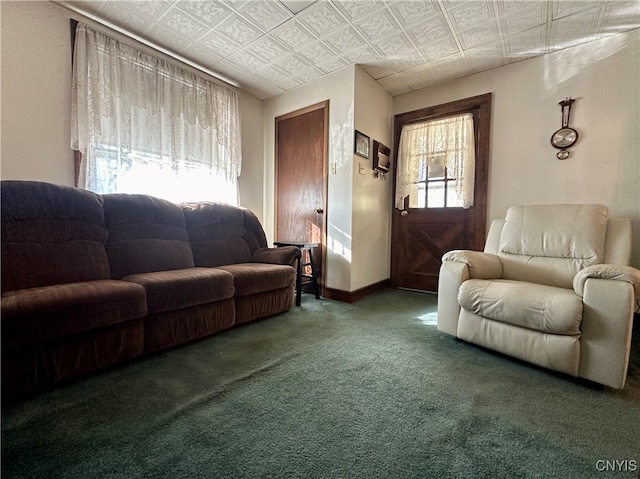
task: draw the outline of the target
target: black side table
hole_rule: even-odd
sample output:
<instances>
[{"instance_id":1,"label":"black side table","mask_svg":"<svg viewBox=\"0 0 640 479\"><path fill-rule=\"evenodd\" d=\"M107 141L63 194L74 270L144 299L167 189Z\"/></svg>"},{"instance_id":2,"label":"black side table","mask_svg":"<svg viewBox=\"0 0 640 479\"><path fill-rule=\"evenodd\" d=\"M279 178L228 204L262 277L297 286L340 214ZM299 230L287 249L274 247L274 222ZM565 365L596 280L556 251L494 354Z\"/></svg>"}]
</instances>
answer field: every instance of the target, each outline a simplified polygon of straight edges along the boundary
<instances>
[{"instance_id":1,"label":"black side table","mask_svg":"<svg viewBox=\"0 0 640 479\"><path fill-rule=\"evenodd\" d=\"M275 247L288 246L293 246L298 247L301 251L301 257L297 263L296 288L296 297L295 302L296 306L301 306L301 298L302 286L306 284L312 284L315 299L320 299L319 288L317 280L317 275L313 260L313 249L318 246L318 243L312 243L285 241L278 241L273 243ZM305 274L303 268L310 265L311 274ZM306 251L308 260L304 260ZM307 281L303 281L303 277L309 280Z\"/></svg>"}]
</instances>

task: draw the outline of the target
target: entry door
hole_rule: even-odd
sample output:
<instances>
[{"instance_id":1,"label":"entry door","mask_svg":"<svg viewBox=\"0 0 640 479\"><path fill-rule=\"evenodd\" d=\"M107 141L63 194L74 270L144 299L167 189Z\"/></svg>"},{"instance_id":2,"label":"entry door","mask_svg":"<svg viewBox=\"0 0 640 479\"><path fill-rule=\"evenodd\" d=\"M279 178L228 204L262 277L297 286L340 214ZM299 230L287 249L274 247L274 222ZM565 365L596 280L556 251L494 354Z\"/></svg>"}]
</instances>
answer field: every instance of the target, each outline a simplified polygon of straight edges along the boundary
<instances>
[{"instance_id":1,"label":"entry door","mask_svg":"<svg viewBox=\"0 0 640 479\"><path fill-rule=\"evenodd\" d=\"M323 102L276 118L276 190L275 235L277 241L314 242L320 245L314 251L314 264L321 291L324 285L323 271L326 205L325 197L326 185L326 171L328 111L328 102Z\"/></svg>"},{"instance_id":2,"label":"entry door","mask_svg":"<svg viewBox=\"0 0 640 479\"><path fill-rule=\"evenodd\" d=\"M400 136L402 126L422 121L444 118L465 113L472 113L474 120L474 131L476 154L474 196L474 205L467 209L457 206L431 207L427 204L420 207L409 208L409 200L405 199L405 210L394 208L392 218L391 282L396 287L436 292L442 255L453 249L465 249L482 250L484 246L486 227L487 180L488 164L490 115L491 111L491 94L479 96L402 114L395 116L395 157L394 166L397 172L397 159Z\"/></svg>"}]
</instances>

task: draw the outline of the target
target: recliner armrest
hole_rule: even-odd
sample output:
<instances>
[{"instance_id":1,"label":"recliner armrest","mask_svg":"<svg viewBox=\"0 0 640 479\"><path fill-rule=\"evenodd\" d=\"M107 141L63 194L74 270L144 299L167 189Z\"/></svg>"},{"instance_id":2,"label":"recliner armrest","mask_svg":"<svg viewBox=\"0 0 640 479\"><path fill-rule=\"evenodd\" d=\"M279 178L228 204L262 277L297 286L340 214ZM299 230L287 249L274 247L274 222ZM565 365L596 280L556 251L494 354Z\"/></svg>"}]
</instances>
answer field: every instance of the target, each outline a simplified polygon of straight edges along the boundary
<instances>
[{"instance_id":1,"label":"recliner armrest","mask_svg":"<svg viewBox=\"0 0 640 479\"><path fill-rule=\"evenodd\" d=\"M447 261L451 261L463 263L468 266L470 278L483 279L497 279L502 277L503 268L499 257L493 254L469 250L453 250L443 255L442 259L443 263Z\"/></svg>"},{"instance_id":2,"label":"recliner armrest","mask_svg":"<svg viewBox=\"0 0 640 479\"><path fill-rule=\"evenodd\" d=\"M295 261L301 257L301 250L294 246L283 246L285 247L273 248L264 247L255 251L252 257L252 262L257 263L261 263L280 264L284 265L295 266Z\"/></svg>"},{"instance_id":3,"label":"recliner armrest","mask_svg":"<svg viewBox=\"0 0 640 479\"><path fill-rule=\"evenodd\" d=\"M640 297L640 270L629 266L608 264L599 264L585 267L575 275L573 281L573 286L574 290L579 296L584 297L584 290L586 281L590 278L599 279L605 279L619 281L624 281L629 283L633 286L634 292L636 297Z\"/></svg>"}]
</instances>

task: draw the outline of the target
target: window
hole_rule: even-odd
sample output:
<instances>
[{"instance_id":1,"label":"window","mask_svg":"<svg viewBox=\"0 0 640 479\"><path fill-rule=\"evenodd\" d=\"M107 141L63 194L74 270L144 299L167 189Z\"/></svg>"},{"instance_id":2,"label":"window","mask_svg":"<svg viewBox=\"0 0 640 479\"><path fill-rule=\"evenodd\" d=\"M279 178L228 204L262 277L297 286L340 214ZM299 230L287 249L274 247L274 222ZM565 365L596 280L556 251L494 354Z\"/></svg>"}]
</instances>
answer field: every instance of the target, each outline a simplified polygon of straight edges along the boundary
<instances>
[{"instance_id":1,"label":"window","mask_svg":"<svg viewBox=\"0 0 640 479\"><path fill-rule=\"evenodd\" d=\"M398 172L396 188L396 207L404 209L404 199L409 196L409 208L433 208L456 207L468 208L473 205L475 169L475 149L473 116L470 112L439 119L404 125L401 132L398 156Z\"/></svg>"},{"instance_id":2,"label":"window","mask_svg":"<svg viewBox=\"0 0 640 479\"><path fill-rule=\"evenodd\" d=\"M240 173L241 161L238 97L235 92L169 63L138 51L84 25L78 23L75 43L72 106L72 147L81 153L79 186L100 193L145 193L175 201L210 200L238 204L237 179Z\"/></svg>"}]
</instances>

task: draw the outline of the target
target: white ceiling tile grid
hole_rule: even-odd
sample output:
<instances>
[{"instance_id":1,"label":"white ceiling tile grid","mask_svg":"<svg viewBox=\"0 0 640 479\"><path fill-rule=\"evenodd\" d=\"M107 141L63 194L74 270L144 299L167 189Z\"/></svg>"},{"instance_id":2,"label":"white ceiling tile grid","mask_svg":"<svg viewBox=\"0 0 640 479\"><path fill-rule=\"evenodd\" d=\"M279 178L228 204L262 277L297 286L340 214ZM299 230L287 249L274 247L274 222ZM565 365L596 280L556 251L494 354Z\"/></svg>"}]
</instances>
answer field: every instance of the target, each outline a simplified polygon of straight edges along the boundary
<instances>
[{"instance_id":1,"label":"white ceiling tile grid","mask_svg":"<svg viewBox=\"0 0 640 479\"><path fill-rule=\"evenodd\" d=\"M207 71L216 73L259 98L265 99L303 85L351 64L358 64L391 95L396 95L576 45L640 27L640 0L281 0L51 0L61 5L87 14L91 17L190 60Z\"/></svg>"}]
</instances>

